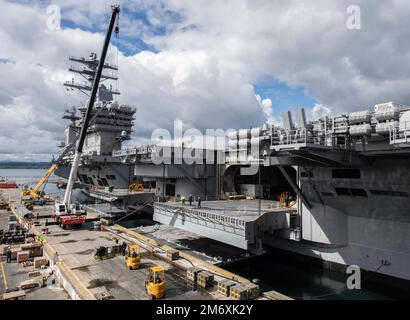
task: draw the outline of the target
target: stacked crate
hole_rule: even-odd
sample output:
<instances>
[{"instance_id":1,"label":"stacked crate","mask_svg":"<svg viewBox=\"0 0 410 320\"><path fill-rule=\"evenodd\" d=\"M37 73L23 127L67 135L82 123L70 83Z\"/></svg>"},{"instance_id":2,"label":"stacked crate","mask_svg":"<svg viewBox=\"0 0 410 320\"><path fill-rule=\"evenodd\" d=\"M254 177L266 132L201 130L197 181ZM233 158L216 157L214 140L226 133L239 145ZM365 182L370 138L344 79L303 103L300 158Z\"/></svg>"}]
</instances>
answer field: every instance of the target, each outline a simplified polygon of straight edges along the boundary
<instances>
[{"instance_id":1,"label":"stacked crate","mask_svg":"<svg viewBox=\"0 0 410 320\"><path fill-rule=\"evenodd\" d=\"M202 270L196 267L192 267L187 269L187 276L188 280L193 281L191 282L196 283L197 281L198 272L199 274Z\"/></svg>"},{"instance_id":2,"label":"stacked crate","mask_svg":"<svg viewBox=\"0 0 410 320\"><path fill-rule=\"evenodd\" d=\"M121 246L120 244L116 244L112 246L112 254L115 255L120 254L121 252Z\"/></svg>"},{"instance_id":3,"label":"stacked crate","mask_svg":"<svg viewBox=\"0 0 410 320\"><path fill-rule=\"evenodd\" d=\"M21 250L20 248L12 248L11 251L11 259L13 260L17 260L17 254L22 251Z\"/></svg>"},{"instance_id":4,"label":"stacked crate","mask_svg":"<svg viewBox=\"0 0 410 320\"><path fill-rule=\"evenodd\" d=\"M248 291L248 298L246 299L250 300L255 299L259 297L259 286L254 284L247 284L249 285L245 285L245 287Z\"/></svg>"},{"instance_id":5,"label":"stacked crate","mask_svg":"<svg viewBox=\"0 0 410 320\"><path fill-rule=\"evenodd\" d=\"M9 246L7 245L0 245L0 255L6 255L7 251L9 248Z\"/></svg>"},{"instance_id":6,"label":"stacked crate","mask_svg":"<svg viewBox=\"0 0 410 320\"><path fill-rule=\"evenodd\" d=\"M202 271L198 273L197 278L197 284L202 287L204 288L208 288L213 286L214 280L214 275L210 273L205 271Z\"/></svg>"},{"instance_id":7,"label":"stacked crate","mask_svg":"<svg viewBox=\"0 0 410 320\"><path fill-rule=\"evenodd\" d=\"M231 287L232 287L236 285L236 283L230 280L222 280L218 282L218 292L222 294L227 297L231 296L230 295L230 291Z\"/></svg>"},{"instance_id":8,"label":"stacked crate","mask_svg":"<svg viewBox=\"0 0 410 320\"><path fill-rule=\"evenodd\" d=\"M24 281L20 283L20 288L21 290L25 290L35 288L39 286L38 280L36 279L31 279Z\"/></svg>"},{"instance_id":9,"label":"stacked crate","mask_svg":"<svg viewBox=\"0 0 410 320\"><path fill-rule=\"evenodd\" d=\"M169 261L174 261L179 259L179 251L178 251L174 249L170 249L166 251L166 256Z\"/></svg>"},{"instance_id":10,"label":"stacked crate","mask_svg":"<svg viewBox=\"0 0 410 320\"><path fill-rule=\"evenodd\" d=\"M19 248L23 251L28 251L29 255L30 258L40 256L42 256L43 252L43 246L41 243L37 242L36 243L32 243L22 244Z\"/></svg>"},{"instance_id":11,"label":"stacked crate","mask_svg":"<svg viewBox=\"0 0 410 320\"><path fill-rule=\"evenodd\" d=\"M230 297L234 300L250 300L255 299L259 297L259 287L254 284L250 283L248 284L243 284L235 286L230 289Z\"/></svg>"},{"instance_id":12,"label":"stacked crate","mask_svg":"<svg viewBox=\"0 0 410 320\"><path fill-rule=\"evenodd\" d=\"M25 262L29 260L29 252L25 251L22 251L17 253L17 257L16 258L18 263L20 263Z\"/></svg>"},{"instance_id":13,"label":"stacked crate","mask_svg":"<svg viewBox=\"0 0 410 320\"><path fill-rule=\"evenodd\" d=\"M34 267L37 268L41 268L43 266L47 266L48 264L48 259L47 259L43 257L37 257L35 258L34 259Z\"/></svg>"},{"instance_id":14,"label":"stacked crate","mask_svg":"<svg viewBox=\"0 0 410 320\"><path fill-rule=\"evenodd\" d=\"M239 285L232 287L230 290L230 297L234 300L247 300L248 298L248 290L245 286L241 285Z\"/></svg>"}]
</instances>

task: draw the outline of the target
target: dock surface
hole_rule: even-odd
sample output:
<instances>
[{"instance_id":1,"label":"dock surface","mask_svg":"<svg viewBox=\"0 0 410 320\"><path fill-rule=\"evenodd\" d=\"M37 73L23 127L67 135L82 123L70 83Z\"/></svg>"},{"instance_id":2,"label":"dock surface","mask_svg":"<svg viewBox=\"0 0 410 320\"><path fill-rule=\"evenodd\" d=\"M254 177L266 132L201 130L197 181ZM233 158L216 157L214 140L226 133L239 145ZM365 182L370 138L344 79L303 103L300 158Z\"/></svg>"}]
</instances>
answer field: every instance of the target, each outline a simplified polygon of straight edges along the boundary
<instances>
[{"instance_id":1,"label":"dock surface","mask_svg":"<svg viewBox=\"0 0 410 320\"><path fill-rule=\"evenodd\" d=\"M186 281L184 272L176 268L171 264L152 255L144 249L141 250L142 260L142 267L137 270L128 270L125 264L125 259L122 254L106 260L97 260L92 257L96 248L100 246L113 246L117 237L108 231L92 231L92 223L88 222L79 229L62 230L58 225L47 225L50 233L44 235L44 242L49 250L53 251L56 264L61 264L71 276L70 282L76 282L79 287L95 296L104 292L111 294L114 299L129 300L146 300L151 298L146 295L144 283L148 276L148 268L155 265L160 265L165 269L167 289L166 299L179 300L177 299L187 300L192 299L199 300L214 299L207 292L199 290L193 290L192 285ZM4 267L9 288L17 286L22 281L27 279L27 274L31 269L24 268L15 261ZM38 231L45 227L46 221L51 222L52 206L38 206L33 210L34 216L38 217L39 226L35 227ZM18 211L20 206L18 189L12 189L3 191L9 197L14 211ZM40 289L33 289L33 296L27 295L27 299L35 298L42 299L49 299L45 291L40 294ZM8 216L13 213L2 210L0 217L1 228L4 228L8 220ZM65 299L69 298L68 294L64 291L58 295L53 295L57 299ZM2 276L0 291L5 292L4 280Z\"/></svg>"}]
</instances>

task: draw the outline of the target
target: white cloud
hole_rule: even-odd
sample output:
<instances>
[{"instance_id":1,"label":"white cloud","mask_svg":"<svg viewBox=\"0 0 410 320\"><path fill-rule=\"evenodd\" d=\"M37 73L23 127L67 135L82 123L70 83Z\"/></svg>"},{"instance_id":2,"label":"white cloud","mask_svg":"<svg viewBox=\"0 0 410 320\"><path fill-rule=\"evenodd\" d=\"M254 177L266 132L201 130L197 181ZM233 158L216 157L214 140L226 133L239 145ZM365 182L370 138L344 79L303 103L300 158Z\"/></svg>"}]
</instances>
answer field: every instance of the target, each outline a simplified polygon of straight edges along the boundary
<instances>
[{"instance_id":1,"label":"white cloud","mask_svg":"<svg viewBox=\"0 0 410 320\"><path fill-rule=\"evenodd\" d=\"M320 118L328 116L328 117L332 115L332 109L321 104L315 104L313 108L308 113L308 118L312 120L316 120Z\"/></svg>"},{"instance_id":2,"label":"white cloud","mask_svg":"<svg viewBox=\"0 0 410 320\"><path fill-rule=\"evenodd\" d=\"M170 7L184 13L184 20L180 25L180 30L169 35L152 38L152 43L163 49L205 49L216 54L220 60L220 64L243 74L253 84L265 75L270 75L291 86L301 85L310 89L320 103L333 106L336 113L368 108L381 101L392 100L405 104L410 100L410 92L408 88L410 70L410 46L406 40L409 23L407 17L410 13L410 2L403 0L393 0L380 2L361 0L354 2L361 7L362 19L362 29L353 31L346 28L346 9L352 3L347 0L335 1L319 0L306 2L297 0L281 1L256 0L248 1L214 1L211 6L208 1L186 1L176 0L171 2ZM199 27L188 32L183 31L184 25L195 25Z\"/></svg>"},{"instance_id":3,"label":"white cloud","mask_svg":"<svg viewBox=\"0 0 410 320\"><path fill-rule=\"evenodd\" d=\"M362 12L362 30L352 31L346 28L346 7L351 4L348 0L332 1L323 0L309 1L248 0L214 1L165 0L154 2L139 0L119 0L123 7L121 22L125 37L139 36L159 52L142 52L128 57L119 52L121 102L138 106L134 138L144 141L155 127L171 128L175 118L183 120L187 127L209 128L250 127L274 119L274 107L268 97L256 99L253 85L267 76L273 77L291 86L305 86L319 103L310 112L312 117L323 114L330 105L335 114L370 108L377 102L393 100L406 105L410 100L410 44L407 40L409 27L410 2L406 0L391 0L380 2L357 0ZM2 8L5 13L0 21L0 137L0 153L45 154L58 151L55 146L62 137L64 124L60 118L63 108L84 101L84 97L67 93L61 85L62 80L71 78L67 71L67 55L86 55L91 51L99 52L104 35L76 29L68 29L58 32L46 29L46 1L20 1L23 5L2 1ZM87 28L96 27L105 31L111 1L60 0L54 2L62 7L63 17ZM145 11L148 24L130 13ZM115 50L110 49L110 60L115 62ZM9 59L16 63L4 63L2 59ZM164 33L153 32L153 28Z\"/></svg>"},{"instance_id":4,"label":"white cloud","mask_svg":"<svg viewBox=\"0 0 410 320\"><path fill-rule=\"evenodd\" d=\"M86 55L91 51L99 51L104 36L76 29L66 29L62 31L51 31L46 28L45 15L43 10L6 3L6 9L10 13L0 24L9 25L14 24L17 30L13 36L4 28L0 28L0 41L9 44L0 48L0 57L4 59L14 59L16 63L1 63L0 68L2 80L0 86L0 109L4 116L0 121L0 135L5 139L0 147L0 154L18 153L21 157L32 154L56 153L58 141L62 140L65 123L61 118L64 107L86 101L85 95L68 93L61 84L72 77L66 70L69 66L68 55ZM255 93L252 85L238 72L233 72L220 65L219 57L202 50L165 50L158 53L143 51L127 58L119 51L118 58L120 80L118 85L121 92L120 103L138 106L134 136L140 140L149 137L154 129L159 127L171 130L174 119L182 120L186 128L197 128L203 131L207 128L222 128L255 126L264 121L263 113L254 97ZM109 57L112 61L116 61L116 49L111 47ZM37 144L27 137L38 137ZM21 17L12 22L14 16ZM20 134L13 134L17 129Z\"/></svg>"},{"instance_id":5,"label":"white cloud","mask_svg":"<svg viewBox=\"0 0 410 320\"><path fill-rule=\"evenodd\" d=\"M276 123L276 121L273 115L272 102L273 101L269 98L263 99L259 96L261 95L256 95L255 97L266 116L267 120L268 123L272 124Z\"/></svg>"}]
</instances>

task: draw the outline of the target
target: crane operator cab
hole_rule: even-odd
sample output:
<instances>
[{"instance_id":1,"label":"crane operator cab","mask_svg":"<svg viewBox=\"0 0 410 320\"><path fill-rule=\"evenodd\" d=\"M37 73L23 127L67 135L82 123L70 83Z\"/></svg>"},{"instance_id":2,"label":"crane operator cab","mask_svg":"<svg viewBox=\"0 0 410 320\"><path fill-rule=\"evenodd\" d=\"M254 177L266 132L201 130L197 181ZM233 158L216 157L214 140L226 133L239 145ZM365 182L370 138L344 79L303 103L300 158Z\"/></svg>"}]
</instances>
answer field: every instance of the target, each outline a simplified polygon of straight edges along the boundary
<instances>
[{"instance_id":1,"label":"crane operator cab","mask_svg":"<svg viewBox=\"0 0 410 320\"><path fill-rule=\"evenodd\" d=\"M125 256L125 263L128 269L133 270L140 268L141 264L140 247L139 245L130 245L132 246L128 246L126 258Z\"/></svg>"},{"instance_id":2,"label":"crane operator cab","mask_svg":"<svg viewBox=\"0 0 410 320\"><path fill-rule=\"evenodd\" d=\"M165 298L166 289L165 278L165 270L160 266L154 266L149 269L148 279L146 280L145 285L146 290L147 294L152 298L150 299L158 299Z\"/></svg>"},{"instance_id":3,"label":"crane operator cab","mask_svg":"<svg viewBox=\"0 0 410 320\"><path fill-rule=\"evenodd\" d=\"M55 213L57 216L66 215L70 215L68 214L75 215L85 215L86 213L86 211L82 205L78 203L68 205L68 209L66 204L56 202L55 207Z\"/></svg>"}]
</instances>

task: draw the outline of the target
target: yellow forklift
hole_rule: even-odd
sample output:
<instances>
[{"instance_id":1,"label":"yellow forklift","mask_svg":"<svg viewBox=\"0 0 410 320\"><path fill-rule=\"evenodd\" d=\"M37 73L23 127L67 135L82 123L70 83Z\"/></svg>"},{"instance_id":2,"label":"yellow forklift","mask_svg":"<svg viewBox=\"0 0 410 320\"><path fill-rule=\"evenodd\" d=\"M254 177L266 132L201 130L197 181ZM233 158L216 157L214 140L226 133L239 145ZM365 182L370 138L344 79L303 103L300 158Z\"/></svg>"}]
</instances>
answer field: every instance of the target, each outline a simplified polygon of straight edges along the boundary
<instances>
[{"instance_id":1,"label":"yellow forklift","mask_svg":"<svg viewBox=\"0 0 410 320\"><path fill-rule=\"evenodd\" d=\"M133 270L140 268L141 264L140 247L140 246L135 244L133 245L128 246L126 258L125 256L125 263L128 269Z\"/></svg>"},{"instance_id":2,"label":"yellow forklift","mask_svg":"<svg viewBox=\"0 0 410 320\"><path fill-rule=\"evenodd\" d=\"M160 266L154 266L149 269L148 279L145 282L145 286L147 294L152 298L150 299L158 299L165 298L166 289L165 276L165 270Z\"/></svg>"},{"instance_id":3,"label":"yellow forklift","mask_svg":"<svg viewBox=\"0 0 410 320\"><path fill-rule=\"evenodd\" d=\"M139 183L134 183L130 185L129 186L129 190L131 191L138 192L142 192L144 191L144 187L143 184Z\"/></svg>"}]
</instances>

